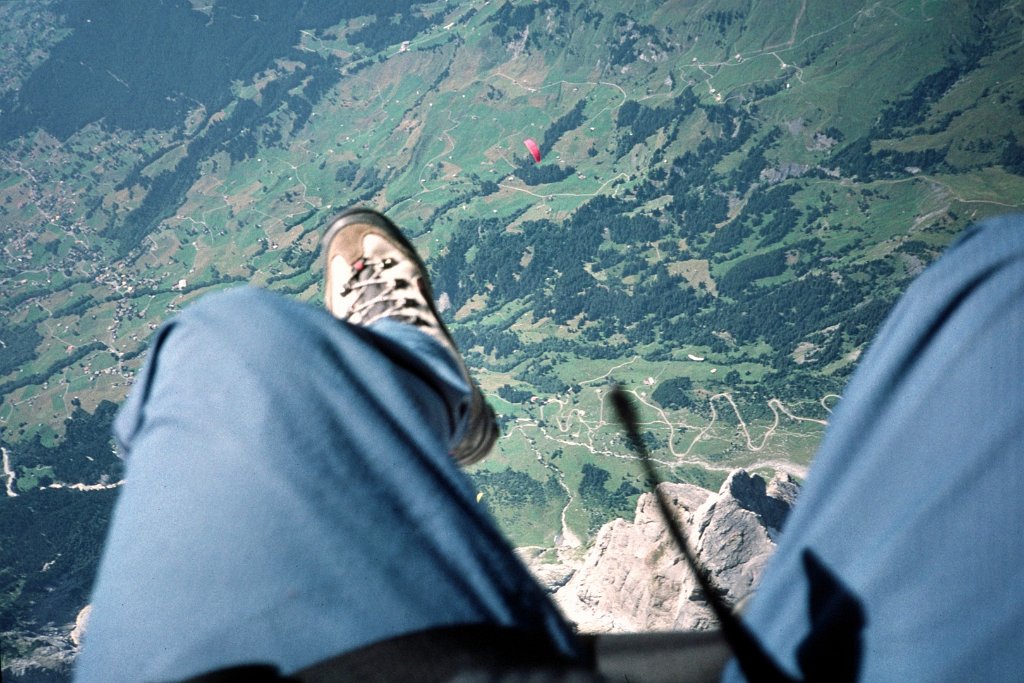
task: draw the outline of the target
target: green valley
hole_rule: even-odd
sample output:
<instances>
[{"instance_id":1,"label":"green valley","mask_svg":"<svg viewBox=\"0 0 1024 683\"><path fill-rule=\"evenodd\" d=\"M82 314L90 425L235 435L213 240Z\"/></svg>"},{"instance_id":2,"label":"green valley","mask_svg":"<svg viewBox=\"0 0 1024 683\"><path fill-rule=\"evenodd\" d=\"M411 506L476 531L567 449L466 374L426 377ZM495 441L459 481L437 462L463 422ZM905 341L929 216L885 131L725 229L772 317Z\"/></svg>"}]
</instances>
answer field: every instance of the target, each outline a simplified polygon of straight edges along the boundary
<instances>
[{"instance_id":1,"label":"green valley","mask_svg":"<svg viewBox=\"0 0 1024 683\"><path fill-rule=\"evenodd\" d=\"M1017 2L902 0L845 4L754 0L635 2L626 13L612 0L306 2L296 13L268 0L152 3L37 0L0 6L0 29L13 49L0 56L0 414L7 495L1 498L0 631L29 632L70 623L83 604L122 466L105 435L115 406L124 399L156 328L208 291L250 283L319 305L322 295L318 242L325 223L340 209L359 203L387 211L426 256L442 312L503 423L495 454L468 472L516 546L579 545L609 518L629 516L646 482L603 398L614 381L639 399L645 439L665 477L716 489L734 467L803 476L860 355L901 292L969 223L1024 208L1024 17ZM544 158L536 165L522 141L536 139Z\"/></svg>"}]
</instances>

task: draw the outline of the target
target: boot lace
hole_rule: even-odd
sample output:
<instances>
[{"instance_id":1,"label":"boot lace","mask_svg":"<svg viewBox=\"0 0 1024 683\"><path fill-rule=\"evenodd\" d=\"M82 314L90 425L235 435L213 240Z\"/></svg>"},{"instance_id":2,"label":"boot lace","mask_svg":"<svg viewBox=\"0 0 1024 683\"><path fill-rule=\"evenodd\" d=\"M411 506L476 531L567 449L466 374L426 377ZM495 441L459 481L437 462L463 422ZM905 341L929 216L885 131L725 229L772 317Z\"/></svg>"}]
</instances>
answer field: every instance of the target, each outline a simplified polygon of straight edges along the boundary
<instances>
[{"instance_id":1,"label":"boot lace","mask_svg":"<svg viewBox=\"0 0 1024 683\"><path fill-rule=\"evenodd\" d=\"M422 306L417 299L402 294L412 286L410 282L403 278L389 277L385 271L397 265L397 261L389 256L379 260L371 260L361 258L352 264L353 273L349 280L342 285L341 296L346 298L355 292L356 296L350 307L348 317L352 323L365 325L382 318L393 318L418 325L424 325L425 321L417 312Z\"/></svg>"}]
</instances>

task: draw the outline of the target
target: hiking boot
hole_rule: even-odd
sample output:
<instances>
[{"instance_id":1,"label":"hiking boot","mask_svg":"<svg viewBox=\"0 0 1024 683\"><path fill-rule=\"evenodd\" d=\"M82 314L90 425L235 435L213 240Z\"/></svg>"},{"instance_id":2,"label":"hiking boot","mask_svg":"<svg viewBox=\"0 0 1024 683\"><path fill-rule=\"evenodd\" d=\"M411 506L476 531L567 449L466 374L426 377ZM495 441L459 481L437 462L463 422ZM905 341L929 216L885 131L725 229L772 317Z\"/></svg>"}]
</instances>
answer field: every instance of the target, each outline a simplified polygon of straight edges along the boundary
<instances>
[{"instance_id":1,"label":"hiking boot","mask_svg":"<svg viewBox=\"0 0 1024 683\"><path fill-rule=\"evenodd\" d=\"M469 423L461 440L452 451L452 456L460 467L476 462L485 457L497 439L498 431L494 413L470 375L459 351L436 309L426 267L411 244L387 217L370 209L357 208L345 211L331 223L322 241L326 269L325 300L327 310L335 317L360 326L366 326L380 319L389 318L414 325L441 343L456 360L471 391Z\"/></svg>"}]
</instances>

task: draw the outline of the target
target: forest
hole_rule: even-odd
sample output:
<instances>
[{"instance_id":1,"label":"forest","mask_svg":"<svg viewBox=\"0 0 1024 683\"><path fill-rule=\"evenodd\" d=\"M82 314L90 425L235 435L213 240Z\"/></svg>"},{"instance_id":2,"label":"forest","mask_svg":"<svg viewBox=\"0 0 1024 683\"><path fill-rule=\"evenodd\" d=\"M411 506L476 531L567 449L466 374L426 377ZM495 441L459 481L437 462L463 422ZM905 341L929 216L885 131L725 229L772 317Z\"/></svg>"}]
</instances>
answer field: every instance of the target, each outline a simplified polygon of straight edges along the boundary
<instances>
[{"instance_id":1,"label":"forest","mask_svg":"<svg viewBox=\"0 0 1024 683\"><path fill-rule=\"evenodd\" d=\"M721 229L710 227L724 219L727 208L722 187L747 186L756 180L758 167L746 169L742 164L727 178L710 170L714 163L746 143L752 129L741 125L737 133L705 138L697 151L673 160L669 173L651 171L636 200L670 193L679 213L673 216L636 213L636 202L600 196L585 203L570 219L557 223L542 220L523 222L521 231L508 232L503 221L482 221L458 231L445 252L430 262L437 289L447 294L458 308L474 293L489 289L492 305L521 300L530 301L537 317L549 317L566 326L580 315L587 324L586 339L596 340L624 332L633 344L651 343L720 345L709 331L728 329L741 345L766 341L780 352L772 361L780 372L788 367L787 354L802 338L853 313L849 331L878 324L877 309L858 310L858 304L871 299L867 287L847 278L839 285L829 276L807 276L807 264L823 245L818 241L788 237L816 218L797 209L791 201L804 182L798 179L753 191L740 216ZM712 300L707 293L692 288L660 264L639 261L606 243L605 236L624 246L656 242L672 254L672 236L687 236L691 249L714 261L724 260L752 238L761 248L784 242L790 244L734 260L720 278L720 298ZM500 327L476 326L471 340L501 357L513 352L516 340ZM662 119L641 106L622 108L620 135L632 131L640 119L675 125L669 117ZM756 286L759 280L782 275L791 269L800 278L765 289ZM776 138L773 132L754 143L753 154L758 155ZM787 253L791 250L810 255L788 266ZM596 270L612 275L599 281L591 274ZM529 373L531 381L544 381L542 372ZM532 255L526 267L519 265L524 252Z\"/></svg>"},{"instance_id":2,"label":"forest","mask_svg":"<svg viewBox=\"0 0 1024 683\"><path fill-rule=\"evenodd\" d=\"M802 191L825 176L813 168L773 183L760 177L782 135L781 127L756 127L756 108L746 111L729 104L703 104L687 88L667 106L654 107L628 100L616 112L618 154L623 154L639 141L661 130L670 141L689 117L701 111L712 126L696 148L671 160L666 166L654 165L637 184L632 198L594 197L564 221L527 220L514 233L503 229L507 221L485 221L457 230L448 248L429 263L438 286L460 307L476 292L487 291L491 306L526 300L537 318L550 317L562 326L582 325L581 338L591 342L624 333L631 344L705 345L723 352L729 349L711 331L728 330L738 346L766 343L775 350L768 361L775 372L764 379L766 386L795 388L785 374L793 369L792 349L820 331L842 325L820 342L809 360L821 368L838 359L845 349L866 344L894 302L893 295L879 292L871 280L899 278L891 261L870 261L871 276L834 267L831 273L813 272L816 259L828 247L821 239L806 236L829 208L829 197L821 196L822 205L799 203ZM843 174L863 180L951 170L945 148L898 151L873 147L873 142L901 127L917 125L954 82L975 68L988 47L982 42L950 57L948 64L890 101L868 135L847 143L838 129L824 132L839 145L830 158ZM650 243L674 258L701 257L712 262L719 296L691 287L660 264L628 256L630 248ZM515 355L516 339L501 324L478 324L458 332L466 341L499 359ZM1020 174L1024 149L1010 133L1003 144L1002 160L1007 171ZM557 387L542 364L528 362L519 373L522 380ZM808 396L821 390L823 380L834 390L844 383L847 370L840 370L831 379L821 377L796 393ZM576 118L574 110L557 121L547 136L564 135ZM636 211L641 204L666 195L672 198L666 210ZM729 195L745 197L740 213L728 221ZM725 173L715 170L739 152L739 160ZM682 406L685 394L673 391L671 401ZM677 238L684 238L690 255L679 251ZM580 349L579 354L592 358L597 351ZM527 265L520 266L524 254L531 255Z\"/></svg>"},{"instance_id":3,"label":"forest","mask_svg":"<svg viewBox=\"0 0 1024 683\"><path fill-rule=\"evenodd\" d=\"M276 80L264 87L259 105L251 100L240 100L229 117L208 126L203 135L188 142L186 156L172 169L166 170L148 181L147 192L141 204L128 214L121 225L110 226L106 236L118 240L122 255L132 250L165 219L171 216L184 201L186 193L200 177L202 162L225 148L234 162L255 156L260 144L273 144L274 139L258 139L260 128L280 107L285 106L297 117L293 125L302 125L323 93L341 77L337 72L327 67L327 62L317 54L302 54L301 59L312 75L300 70ZM141 163L128 178L139 177L143 167ZM300 87L301 93L289 92Z\"/></svg>"},{"instance_id":4,"label":"forest","mask_svg":"<svg viewBox=\"0 0 1024 683\"><path fill-rule=\"evenodd\" d=\"M526 30L533 21L536 16L543 16L545 11L553 10L567 14L571 9L567 0L541 0L522 5L514 5L506 0L488 21L494 24L491 29L493 35L503 41L507 41ZM536 40L535 35L530 38Z\"/></svg>"},{"instance_id":5,"label":"forest","mask_svg":"<svg viewBox=\"0 0 1024 683\"><path fill-rule=\"evenodd\" d=\"M38 437L15 445L4 442L14 469L19 472L39 467L53 474L39 475L35 489L20 491L17 497L0 496L0 619L0 632L42 626L49 622L64 624L73 622L78 610L86 603L116 494L116 489L83 492L67 488L56 489L44 488L54 483L95 483L102 480L117 481L122 477L122 461L114 455L111 437L111 426L117 405L104 400L92 414L77 406L66 424L66 435L58 447L43 446ZM32 612L34 624L21 623L26 603L37 606ZM39 571L49 563L55 564L52 572Z\"/></svg>"},{"instance_id":6,"label":"forest","mask_svg":"<svg viewBox=\"0 0 1024 683\"><path fill-rule=\"evenodd\" d=\"M642 491L631 483L624 481L613 491L607 490L606 485L611 476L607 470L591 463L584 463L582 470L583 476L578 488L584 509L590 517L588 531L593 535L607 520L610 513L613 517L632 518L636 496Z\"/></svg>"},{"instance_id":7,"label":"forest","mask_svg":"<svg viewBox=\"0 0 1024 683\"><path fill-rule=\"evenodd\" d=\"M384 12L391 7L410 4L393 0L360 0L342 3L312 0L295 9L269 0L228 0L211 5L210 16L195 10L187 0L164 3L139 3L126 0L66 0L60 4L73 33L55 46L51 57L32 73L12 102L4 103L5 116L0 119L0 140L8 141L39 125L61 140L95 121L111 130L182 129L185 114L199 102L209 114L224 108L232 99L231 82L237 78L250 79L257 73L272 66L275 58L293 51L301 29L329 28L344 18ZM60 106L50 98L60 92L61 102L75 102L75 107ZM122 31L127 24L133 31Z\"/></svg>"},{"instance_id":8,"label":"forest","mask_svg":"<svg viewBox=\"0 0 1024 683\"><path fill-rule=\"evenodd\" d=\"M343 3L309 0L297 10L269 0L254 2L229 0L210 6L211 17L195 10L187 0L166 4L86 0L63 2L73 32L19 89L0 101L0 142L12 140L39 126L62 140L91 123L100 123L105 129L141 132L150 129L169 129L174 137L182 137L186 114L200 104L208 117L226 107L233 99L231 84L237 79L250 80L285 53L306 67L269 84L258 103L240 99L229 118L205 127L204 134L187 141L188 154L173 168L146 180L140 172L156 159L147 157L125 178L122 187L138 181L147 191L142 203L131 211L121 224L109 227L106 235L119 241L121 255L127 254L183 203L186 191L199 179L201 163L224 147L235 162L255 154L259 144L272 144L281 137L275 126L264 126L276 110L285 106L294 117L293 126L302 127L323 94L341 78L336 64L315 53L296 50L300 29L317 30L333 26L343 19L360 16L380 17L360 34L363 43L398 42L424 28L427 20L415 12L419 3L406 0L361 0ZM136 28L127 34L119 28L127 24ZM60 102L52 101L53 93L60 93ZM75 107L61 105L72 100Z\"/></svg>"}]
</instances>

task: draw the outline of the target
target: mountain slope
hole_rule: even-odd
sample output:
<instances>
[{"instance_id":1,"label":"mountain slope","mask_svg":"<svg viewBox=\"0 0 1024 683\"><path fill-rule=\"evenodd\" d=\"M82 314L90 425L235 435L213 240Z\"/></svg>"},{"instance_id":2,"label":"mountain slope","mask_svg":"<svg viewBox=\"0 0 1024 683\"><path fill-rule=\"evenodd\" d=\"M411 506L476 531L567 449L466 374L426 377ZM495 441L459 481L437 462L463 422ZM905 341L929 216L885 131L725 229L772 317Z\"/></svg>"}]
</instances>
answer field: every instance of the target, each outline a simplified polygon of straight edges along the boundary
<instances>
[{"instance_id":1,"label":"mountain slope","mask_svg":"<svg viewBox=\"0 0 1024 683\"><path fill-rule=\"evenodd\" d=\"M1015 3L927 1L846 4L793 1L635 2L626 14L611 1L322 3L310 0L286 12L272 2L33 2L0 5L0 29L13 49L0 54L0 309L0 413L7 491L4 520L46 508L42 521L3 525L0 631L70 624L81 605L121 467L103 435L158 325L204 292L249 281L314 302L320 297L315 248L321 227L339 208L361 202L388 211L426 255L446 317L503 420L505 434L494 456L470 473L494 513L518 545L580 545L610 518L630 515L643 484L617 429L604 415L603 392L613 378L643 402L646 438L668 477L716 490L734 467L804 474L830 411L875 329L906 284L970 221L1024 206L1024 81L1020 81L1022 18ZM71 534L57 535L58 509L80 520ZM535 165L523 139L538 141L544 157Z\"/></svg>"}]
</instances>

